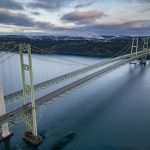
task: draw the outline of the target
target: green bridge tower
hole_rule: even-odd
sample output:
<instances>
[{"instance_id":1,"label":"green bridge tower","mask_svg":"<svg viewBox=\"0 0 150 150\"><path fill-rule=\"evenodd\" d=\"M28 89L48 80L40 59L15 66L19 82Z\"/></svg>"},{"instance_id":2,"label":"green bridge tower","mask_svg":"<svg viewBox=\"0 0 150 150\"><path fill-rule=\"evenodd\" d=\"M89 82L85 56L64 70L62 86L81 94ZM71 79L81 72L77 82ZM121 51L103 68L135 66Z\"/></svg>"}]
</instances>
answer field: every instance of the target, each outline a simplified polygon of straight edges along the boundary
<instances>
[{"instance_id":1,"label":"green bridge tower","mask_svg":"<svg viewBox=\"0 0 150 150\"><path fill-rule=\"evenodd\" d=\"M31 144L36 145L40 144L42 141L42 137L38 135L37 130L36 110L35 101L35 96L33 82L32 62L31 51L31 46L28 44L20 44L19 47L20 54L21 68L22 74L23 92L24 104L25 108L24 113L25 129L25 133L23 139ZM27 81L27 76L29 76L29 81ZM27 57L24 56L26 55Z\"/></svg>"}]
</instances>

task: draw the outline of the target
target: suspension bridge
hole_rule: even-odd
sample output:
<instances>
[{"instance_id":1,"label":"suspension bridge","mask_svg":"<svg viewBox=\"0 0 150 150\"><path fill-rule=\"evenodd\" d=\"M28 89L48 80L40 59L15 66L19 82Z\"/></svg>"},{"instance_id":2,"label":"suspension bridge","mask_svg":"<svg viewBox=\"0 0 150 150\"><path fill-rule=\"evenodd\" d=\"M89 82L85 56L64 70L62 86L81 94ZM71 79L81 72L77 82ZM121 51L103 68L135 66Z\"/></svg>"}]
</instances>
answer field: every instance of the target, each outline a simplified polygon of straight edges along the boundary
<instances>
[{"instance_id":1,"label":"suspension bridge","mask_svg":"<svg viewBox=\"0 0 150 150\"><path fill-rule=\"evenodd\" d=\"M37 82L39 83L34 83L34 75L32 58L31 51L37 52L37 56L40 53L46 55L46 60L44 61L49 61L48 55L53 56L53 54L49 52L44 51L34 46L27 44L21 44L13 49L12 50L8 49L2 48L3 52L0 56L2 59L0 62L2 64L10 60L15 55L20 55L19 67L21 76L22 82L22 89L19 89L13 92L9 92L5 94L3 92L3 86L1 82L0 87L0 125L2 133L0 139L1 141L5 140L9 138L13 135L9 128L15 123L20 121L24 121L25 125L25 129L24 140L34 145L39 145L42 141L42 136L38 135L37 124L37 117L36 112L39 108L55 98L60 96L95 79L103 76L109 73L126 64L131 63L136 60L139 60L141 65L146 65L146 59L149 54L150 56L149 41L146 37L141 44L137 38L133 38L132 42L127 44L125 47L111 58L91 65L75 61L62 58L64 64L74 65L78 64L84 66L67 73L62 74L50 79L46 78L45 81ZM39 97L35 97L35 93L39 91L47 88L52 87L60 83L65 83L60 87L55 89ZM24 100L23 105L16 108L10 111L6 112L6 106L11 104L20 102L23 98ZM6 58L4 50L9 52L9 54ZM35 64L39 68L38 58ZM63 63L59 61L53 61L54 63ZM44 72L48 72L47 67ZM19 52L15 50L19 48ZM73 77L75 79L70 81ZM52 61L51 59L49 63L53 62Z\"/></svg>"}]
</instances>

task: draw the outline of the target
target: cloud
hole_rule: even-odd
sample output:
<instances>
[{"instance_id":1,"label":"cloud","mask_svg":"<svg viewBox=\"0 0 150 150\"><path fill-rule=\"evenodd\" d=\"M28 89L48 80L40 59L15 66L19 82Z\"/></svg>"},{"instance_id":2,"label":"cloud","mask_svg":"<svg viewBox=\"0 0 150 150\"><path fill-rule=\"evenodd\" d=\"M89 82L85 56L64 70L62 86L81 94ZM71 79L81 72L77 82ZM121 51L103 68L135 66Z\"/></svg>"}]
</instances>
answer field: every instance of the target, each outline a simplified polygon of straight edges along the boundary
<instances>
[{"instance_id":1,"label":"cloud","mask_svg":"<svg viewBox=\"0 0 150 150\"><path fill-rule=\"evenodd\" d=\"M108 34L110 35L114 34L113 35L119 34L120 35L150 35L150 20L137 20L133 21L129 21L120 23L115 22L108 24L102 24L98 23L92 24L87 24L87 25L83 27L75 26L77 27L68 28L59 27L61 28L56 28L55 27L56 31L67 33L80 33L82 36L82 33L92 33L104 35Z\"/></svg>"},{"instance_id":2,"label":"cloud","mask_svg":"<svg viewBox=\"0 0 150 150\"><path fill-rule=\"evenodd\" d=\"M150 3L150 0L129 0L129 1L141 3Z\"/></svg>"},{"instance_id":3,"label":"cloud","mask_svg":"<svg viewBox=\"0 0 150 150\"><path fill-rule=\"evenodd\" d=\"M31 3L30 2L27 6L31 8L47 9L50 10L53 9L51 10L57 9L61 7L62 6L57 3L53 3L39 2L33 3L35 2Z\"/></svg>"},{"instance_id":4,"label":"cloud","mask_svg":"<svg viewBox=\"0 0 150 150\"><path fill-rule=\"evenodd\" d=\"M27 4L26 6L30 8L42 9L47 10L53 10L54 11L59 9L63 7L67 4L71 2L68 0L51 0L53 1L45 0L36 0L38 1L34 1Z\"/></svg>"},{"instance_id":5,"label":"cloud","mask_svg":"<svg viewBox=\"0 0 150 150\"><path fill-rule=\"evenodd\" d=\"M137 8L137 10L141 13L149 13L150 11L150 4L146 4L148 5L145 5L141 7Z\"/></svg>"},{"instance_id":6,"label":"cloud","mask_svg":"<svg viewBox=\"0 0 150 150\"><path fill-rule=\"evenodd\" d=\"M59 19L65 22L69 22L77 24L92 24L96 22L96 20L101 18L104 17L109 16L107 15L103 12L95 11L89 11L83 12L75 11L67 14L65 14Z\"/></svg>"},{"instance_id":7,"label":"cloud","mask_svg":"<svg viewBox=\"0 0 150 150\"><path fill-rule=\"evenodd\" d=\"M50 10L55 11L62 8L67 7L71 4L73 7L78 8L86 7L91 5L97 1L95 0L85 0L87 1L81 0L51 0L53 1L47 0L38 0L34 1L29 3L28 2L26 6L30 8L35 8L39 9Z\"/></svg>"},{"instance_id":8,"label":"cloud","mask_svg":"<svg viewBox=\"0 0 150 150\"><path fill-rule=\"evenodd\" d=\"M38 16L42 14L39 12L29 12L33 15L35 15Z\"/></svg>"},{"instance_id":9,"label":"cloud","mask_svg":"<svg viewBox=\"0 0 150 150\"><path fill-rule=\"evenodd\" d=\"M47 29L51 27L53 26L48 22L35 21L33 18L27 16L27 15L20 13L15 13L11 11L5 10L0 10L0 24L11 25L20 26L27 27L31 27L44 28L42 29L47 28Z\"/></svg>"},{"instance_id":10,"label":"cloud","mask_svg":"<svg viewBox=\"0 0 150 150\"><path fill-rule=\"evenodd\" d=\"M136 20L134 21L128 21L120 23L116 22L111 23L107 24L102 24L98 23L90 25L88 25L84 28L90 28L94 30L116 30L121 31L133 29L133 30L136 29L134 30L142 29L146 28L144 29L150 29L150 20Z\"/></svg>"},{"instance_id":11,"label":"cloud","mask_svg":"<svg viewBox=\"0 0 150 150\"><path fill-rule=\"evenodd\" d=\"M82 4L82 3L76 5L75 8L81 8L84 7L82 8L89 6L90 6L96 2L97 1L92 0L94 1L90 1Z\"/></svg>"},{"instance_id":12,"label":"cloud","mask_svg":"<svg viewBox=\"0 0 150 150\"><path fill-rule=\"evenodd\" d=\"M128 3L150 3L150 0L119 0L120 2L128 2ZM105 1L109 1L109 0L105 0ZM103 0L104 1L104 0ZM117 0L116 0L117 1Z\"/></svg>"},{"instance_id":13,"label":"cloud","mask_svg":"<svg viewBox=\"0 0 150 150\"><path fill-rule=\"evenodd\" d=\"M150 34L149 29L150 31L150 20L136 20L134 21L129 21L121 23L104 24L96 24L92 26L89 26L85 27L89 30L92 30L94 32L99 32L99 33L103 32L105 34L126 34L130 35L135 34L135 35Z\"/></svg>"},{"instance_id":14,"label":"cloud","mask_svg":"<svg viewBox=\"0 0 150 150\"><path fill-rule=\"evenodd\" d=\"M0 1L1 3L0 4L0 8L11 9L15 10L19 9L20 10L24 9L23 5L21 5L23 4L15 0L2 0Z\"/></svg>"}]
</instances>

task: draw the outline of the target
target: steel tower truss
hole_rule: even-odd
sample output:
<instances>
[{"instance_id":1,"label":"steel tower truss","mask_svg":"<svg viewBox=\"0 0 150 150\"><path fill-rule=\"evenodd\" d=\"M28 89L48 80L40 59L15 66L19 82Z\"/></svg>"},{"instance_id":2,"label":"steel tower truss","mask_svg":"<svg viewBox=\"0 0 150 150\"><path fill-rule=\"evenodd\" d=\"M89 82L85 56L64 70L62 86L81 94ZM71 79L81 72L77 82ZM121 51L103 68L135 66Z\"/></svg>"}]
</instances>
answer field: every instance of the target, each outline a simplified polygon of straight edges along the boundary
<instances>
[{"instance_id":1,"label":"steel tower truss","mask_svg":"<svg viewBox=\"0 0 150 150\"><path fill-rule=\"evenodd\" d=\"M25 108L24 112L25 128L25 135L24 139L29 142L33 144L39 143L39 138L37 132L37 126L36 113L35 100L35 96L33 82L33 78L32 63L31 50L31 46L28 44L24 44L26 43L19 45L20 54L21 68L22 75L23 91L24 102ZM26 56L28 57L25 57Z\"/></svg>"},{"instance_id":2,"label":"steel tower truss","mask_svg":"<svg viewBox=\"0 0 150 150\"><path fill-rule=\"evenodd\" d=\"M143 47L143 51L146 52L146 55L141 58L141 64L146 64L147 53L148 51L149 43L149 39L147 38L144 39Z\"/></svg>"},{"instance_id":3,"label":"steel tower truss","mask_svg":"<svg viewBox=\"0 0 150 150\"><path fill-rule=\"evenodd\" d=\"M131 51L131 55L134 51L135 49L136 55L137 57L138 49L138 45L139 41L138 38L133 37Z\"/></svg>"}]
</instances>

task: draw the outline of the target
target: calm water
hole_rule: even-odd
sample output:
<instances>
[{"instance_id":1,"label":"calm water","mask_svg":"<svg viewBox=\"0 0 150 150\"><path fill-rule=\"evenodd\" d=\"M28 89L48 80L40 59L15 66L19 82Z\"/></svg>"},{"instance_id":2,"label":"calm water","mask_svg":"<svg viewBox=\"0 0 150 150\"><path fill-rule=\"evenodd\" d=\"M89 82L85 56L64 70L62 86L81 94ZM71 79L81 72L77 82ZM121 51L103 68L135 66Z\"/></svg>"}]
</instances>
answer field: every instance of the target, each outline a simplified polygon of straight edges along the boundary
<instances>
[{"instance_id":1,"label":"calm water","mask_svg":"<svg viewBox=\"0 0 150 150\"><path fill-rule=\"evenodd\" d=\"M8 141L0 144L0 150L36 150L34 149L43 150L150 150L150 79L149 81L150 73L150 65L144 66L136 65L127 65L101 78L99 78L71 92L69 92L65 95L46 105L41 112L40 116L38 112L38 131L45 137L42 144L37 149L27 144L22 140L24 128L23 122L20 123L10 128L14 132L14 136ZM51 74L53 77L66 71L71 71L82 67L84 66L75 66L63 65L57 64L57 71ZM71 59L90 64L100 61L98 58L85 58L72 56ZM9 92L7 89L7 84L4 85L5 93L9 93L13 89L11 85ZM36 82L43 80L41 75L39 75ZM16 90L21 86L21 82L18 85L14 86ZM64 58L71 58L68 56L60 56ZM40 63L44 63L44 60L40 59ZM11 70L7 68L5 74ZM12 78L17 79L13 73ZM45 81L48 75L44 75Z\"/></svg>"}]
</instances>

